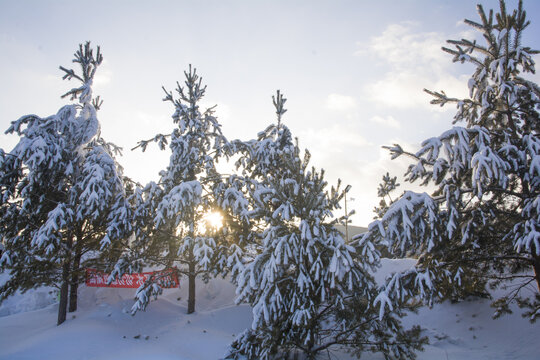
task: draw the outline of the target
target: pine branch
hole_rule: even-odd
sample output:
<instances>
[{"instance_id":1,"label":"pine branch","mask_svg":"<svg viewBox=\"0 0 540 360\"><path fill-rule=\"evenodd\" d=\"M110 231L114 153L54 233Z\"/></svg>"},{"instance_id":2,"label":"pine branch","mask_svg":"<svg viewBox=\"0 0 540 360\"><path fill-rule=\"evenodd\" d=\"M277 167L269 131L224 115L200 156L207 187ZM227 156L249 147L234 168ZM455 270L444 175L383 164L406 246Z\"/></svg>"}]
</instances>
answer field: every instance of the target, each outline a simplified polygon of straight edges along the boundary
<instances>
[{"instance_id":1,"label":"pine branch","mask_svg":"<svg viewBox=\"0 0 540 360\"><path fill-rule=\"evenodd\" d=\"M132 151L140 147L142 150L144 152L150 142L157 142L161 150L164 150L166 145L168 144L167 138L171 138L172 134L167 134L165 135L161 134L157 134L154 138L147 140L145 140L139 141L137 145L131 149Z\"/></svg>"},{"instance_id":2,"label":"pine branch","mask_svg":"<svg viewBox=\"0 0 540 360\"><path fill-rule=\"evenodd\" d=\"M73 79L71 78L75 78L77 79L81 82L84 83L84 82L83 78L82 78L76 74L75 74L74 70L70 69L67 69L62 66L60 66L59 69L65 72L65 75L61 78L64 80L68 79L69 80Z\"/></svg>"}]
</instances>

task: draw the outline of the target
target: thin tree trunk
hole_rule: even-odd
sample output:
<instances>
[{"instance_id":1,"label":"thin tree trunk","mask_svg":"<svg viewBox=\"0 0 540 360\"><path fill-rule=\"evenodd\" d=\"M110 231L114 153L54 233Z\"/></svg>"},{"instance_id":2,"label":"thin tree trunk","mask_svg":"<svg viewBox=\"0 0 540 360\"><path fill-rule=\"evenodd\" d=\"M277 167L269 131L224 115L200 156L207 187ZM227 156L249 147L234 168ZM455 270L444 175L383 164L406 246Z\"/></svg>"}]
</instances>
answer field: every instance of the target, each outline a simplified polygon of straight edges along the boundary
<instances>
[{"instance_id":1,"label":"thin tree trunk","mask_svg":"<svg viewBox=\"0 0 540 360\"><path fill-rule=\"evenodd\" d=\"M195 277L196 279L195 266L196 264L194 260L191 260L189 263L188 285L188 306L187 313L190 314L194 312L195 312Z\"/></svg>"},{"instance_id":2,"label":"thin tree trunk","mask_svg":"<svg viewBox=\"0 0 540 360\"><path fill-rule=\"evenodd\" d=\"M78 248L73 261L72 275L71 279L69 299L69 307L68 312L75 312L77 309L78 296L79 276L79 269L81 257L81 252Z\"/></svg>"},{"instance_id":3,"label":"thin tree trunk","mask_svg":"<svg viewBox=\"0 0 540 360\"><path fill-rule=\"evenodd\" d=\"M62 283L60 293L60 298L58 312L58 316L57 325L61 325L66 319L67 312L68 298L68 290L70 278L71 254L71 250L73 242L73 238L72 235L68 235L68 238L66 244L66 252L64 262L62 269Z\"/></svg>"},{"instance_id":4,"label":"thin tree trunk","mask_svg":"<svg viewBox=\"0 0 540 360\"><path fill-rule=\"evenodd\" d=\"M540 293L540 256L536 255L537 253L538 255L538 249L534 245L531 250L532 254L531 253L533 260L533 267L535 275L535 279L537 284L538 290ZM530 188L529 181L525 180L524 181L524 177L522 177L522 186L523 190L522 192L528 197L530 197Z\"/></svg>"},{"instance_id":5,"label":"thin tree trunk","mask_svg":"<svg viewBox=\"0 0 540 360\"><path fill-rule=\"evenodd\" d=\"M533 265L535 276L535 277L537 284L538 290L540 293L540 256L537 256L533 255L533 259L534 261Z\"/></svg>"},{"instance_id":6,"label":"thin tree trunk","mask_svg":"<svg viewBox=\"0 0 540 360\"><path fill-rule=\"evenodd\" d=\"M70 286L69 305L68 312L73 312L77 311L78 294L78 277L77 275L73 275L72 280L72 282Z\"/></svg>"},{"instance_id":7,"label":"thin tree trunk","mask_svg":"<svg viewBox=\"0 0 540 360\"><path fill-rule=\"evenodd\" d=\"M62 275L62 283L60 291L60 295L58 312L58 316L57 325L61 325L66 319L67 309L68 297L69 275L69 263L66 261L63 266Z\"/></svg>"}]
</instances>

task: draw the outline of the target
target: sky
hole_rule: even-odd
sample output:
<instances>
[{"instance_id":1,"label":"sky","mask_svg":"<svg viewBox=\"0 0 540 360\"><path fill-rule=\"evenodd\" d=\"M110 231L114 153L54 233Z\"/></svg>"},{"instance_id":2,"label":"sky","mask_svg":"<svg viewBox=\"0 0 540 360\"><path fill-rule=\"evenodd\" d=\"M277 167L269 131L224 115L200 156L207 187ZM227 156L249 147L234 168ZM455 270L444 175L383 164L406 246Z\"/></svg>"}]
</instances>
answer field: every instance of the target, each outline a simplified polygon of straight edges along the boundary
<instances>
[{"instance_id":1,"label":"sky","mask_svg":"<svg viewBox=\"0 0 540 360\"><path fill-rule=\"evenodd\" d=\"M373 209L378 203L377 187L386 171L398 176L405 171L408 162L392 160L383 146L398 143L408 150L416 150L424 139L438 135L451 126L456 107L440 107L429 104L430 97L422 89L443 90L451 96L467 96L467 81L474 70L469 64L452 64L451 57L440 50L447 39L474 38L477 34L462 22L464 18L478 20L475 1L457 0L299 1L159 1L36 1L0 0L0 148L9 151L17 142L17 138L3 133L13 121L26 114L35 114L45 118L70 101L59 97L77 84L63 80L59 65L69 68L78 44L88 41L100 46L105 60L98 70L94 84L94 95L100 95L104 102L98 114L103 137L125 149L120 161L126 174L142 184L159 179L158 172L167 167L170 153L150 146L146 152L131 150L140 141L172 130L172 104L163 101L162 86L171 91L183 80L183 73L192 63L208 87L202 106L217 105L216 114L226 138L248 140L276 120L271 96L279 89L287 99L284 122L298 139L301 148L307 148L312 155L311 164L319 169L323 168L330 187L340 178L344 185L351 184L347 207L357 213L351 218L354 225L367 226L374 216ZM540 2L529 0L524 5L531 23L522 40L523 45L540 50ZM479 1L486 9L498 7L498 0ZM514 9L518 1L507 1L507 9ZM540 83L537 73L531 78ZM402 183L399 192L409 187Z\"/></svg>"}]
</instances>

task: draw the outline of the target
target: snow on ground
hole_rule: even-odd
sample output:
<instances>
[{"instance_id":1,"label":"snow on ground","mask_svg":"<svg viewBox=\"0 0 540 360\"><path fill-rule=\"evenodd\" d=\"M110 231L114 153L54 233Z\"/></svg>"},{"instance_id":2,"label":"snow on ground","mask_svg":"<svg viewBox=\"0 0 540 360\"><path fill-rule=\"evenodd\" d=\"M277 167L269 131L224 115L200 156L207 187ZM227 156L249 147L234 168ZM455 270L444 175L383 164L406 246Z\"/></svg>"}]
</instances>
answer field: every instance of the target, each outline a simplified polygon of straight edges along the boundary
<instances>
[{"instance_id":1,"label":"snow on ground","mask_svg":"<svg viewBox=\"0 0 540 360\"><path fill-rule=\"evenodd\" d=\"M28 290L23 296L19 291L13 296L5 300L0 307L0 318L6 316L22 312L25 312L43 308L55 303L57 298L57 293L54 288L46 287ZM8 280L9 276L7 272L5 273L0 273L0 284L4 284Z\"/></svg>"},{"instance_id":2,"label":"snow on ground","mask_svg":"<svg viewBox=\"0 0 540 360\"><path fill-rule=\"evenodd\" d=\"M150 304L146 312L140 312L133 316L128 313L133 303L134 289L114 289L81 287L79 309L76 313L68 314L68 320L61 326L56 326L57 304L39 310L0 317L0 359L165 359L190 360L217 359L223 355L234 336L251 324L251 314L249 306L234 306L234 289L227 280L217 279L207 284L199 283L197 295L197 313L186 315L186 303L187 295L185 289L165 290L164 295Z\"/></svg>"},{"instance_id":3,"label":"snow on ground","mask_svg":"<svg viewBox=\"0 0 540 360\"><path fill-rule=\"evenodd\" d=\"M496 320L492 319L494 309L490 307L491 299L471 298L464 301L457 303L446 302L442 304L435 304L432 309L426 308L421 308L418 314L412 314L403 319L403 323L407 326L418 324L425 330L430 339L430 345L426 346L425 351L419 354L419 359L447 359L451 360L466 359L485 360L504 359L527 359L535 360L540 359L540 347L537 342L540 337L540 323L531 324L528 320L521 318L521 309L513 307L514 314L504 316ZM382 267L377 273L375 277L378 282L382 280L392 272L403 270L414 265L415 261L411 259L382 259Z\"/></svg>"},{"instance_id":4,"label":"snow on ground","mask_svg":"<svg viewBox=\"0 0 540 360\"><path fill-rule=\"evenodd\" d=\"M127 313L133 303L134 289L89 288L81 285L79 311L69 315L65 324L56 327L57 305L53 304L37 310L14 313L17 303L33 304L38 307L44 303L31 298L39 297L40 290L23 294L18 294L0 307L0 314L8 315L0 318L0 359L12 360L23 359L135 359L216 360L223 356L228 346L235 336L251 324L251 310L247 305L234 306L234 288L227 280L215 279L207 284L197 283L197 313L186 315L186 288L167 290L160 299L151 303L146 311L132 316ZM419 324L425 329L431 343L418 358L423 360L434 359L539 359L540 324L531 324L517 313L497 320L491 320L492 310L489 306L489 300L472 299L457 304L443 303L404 318L407 325ZM412 265L413 261L383 259L383 266L377 274L377 280L382 280L385 275ZM380 354L365 354L361 358L370 360L383 359ZM334 359L349 360L350 356L335 351Z\"/></svg>"}]
</instances>

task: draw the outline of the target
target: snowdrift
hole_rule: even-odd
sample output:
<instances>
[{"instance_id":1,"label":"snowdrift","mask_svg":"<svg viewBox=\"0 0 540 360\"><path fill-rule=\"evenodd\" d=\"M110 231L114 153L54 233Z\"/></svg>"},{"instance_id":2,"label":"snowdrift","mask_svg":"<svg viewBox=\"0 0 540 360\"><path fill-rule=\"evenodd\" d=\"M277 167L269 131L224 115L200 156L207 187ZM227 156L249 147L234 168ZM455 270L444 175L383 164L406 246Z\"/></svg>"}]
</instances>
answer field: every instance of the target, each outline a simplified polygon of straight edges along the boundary
<instances>
[{"instance_id":1,"label":"snowdrift","mask_svg":"<svg viewBox=\"0 0 540 360\"><path fill-rule=\"evenodd\" d=\"M0 307L0 313L7 315L0 318L0 359L10 360L37 359L125 359L133 360L144 359L213 360L220 359L235 336L251 325L251 310L248 305L234 305L235 289L226 279L217 278L206 284L199 281L197 285L197 312L187 316L187 286L164 291L164 295L150 304L146 312L140 312L133 316L128 313L133 303L134 290L80 287L79 311L69 314L67 322L60 326L56 327L57 304L46 304L36 299L48 294L46 288L16 295ZM540 326L521 318L518 309L515 314L496 320L490 319L493 312L489 305L489 300L472 298L457 304L446 303L437 305L432 309L423 308L418 314L412 314L404 319L406 325L420 324L430 338L430 344L423 353L419 353L419 359L538 359L538 339L540 335ZM383 259L383 266L376 275L377 281L382 281L387 274L414 265L413 260L397 260ZM333 352L334 358L346 360L352 359L347 353ZM361 359L383 359L381 355L365 353Z\"/></svg>"}]
</instances>

